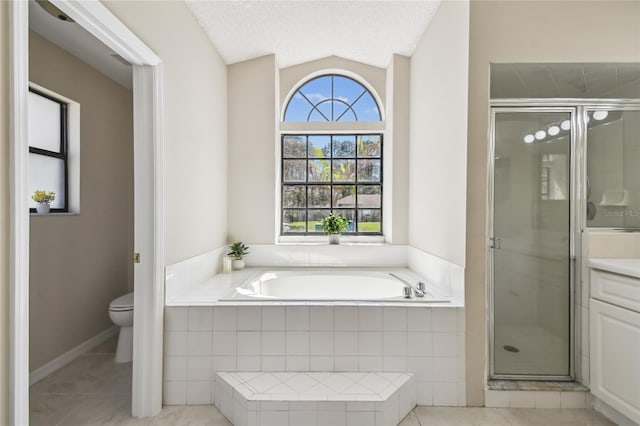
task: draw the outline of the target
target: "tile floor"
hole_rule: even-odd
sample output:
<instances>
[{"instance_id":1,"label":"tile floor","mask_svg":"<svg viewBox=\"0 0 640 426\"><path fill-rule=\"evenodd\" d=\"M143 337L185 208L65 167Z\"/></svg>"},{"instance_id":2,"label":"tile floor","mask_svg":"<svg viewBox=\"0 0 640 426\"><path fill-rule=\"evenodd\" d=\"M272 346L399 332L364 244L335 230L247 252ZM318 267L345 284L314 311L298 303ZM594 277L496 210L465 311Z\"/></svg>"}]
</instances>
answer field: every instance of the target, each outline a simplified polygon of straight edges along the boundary
<instances>
[{"instance_id":1,"label":"tile floor","mask_svg":"<svg viewBox=\"0 0 640 426\"><path fill-rule=\"evenodd\" d=\"M136 419L130 418L131 382L131 364L118 365L113 362L116 340L114 339L91 351L32 387L30 396L31 408L31 425L62 426L107 425L166 426L232 426L214 406L167 406L154 418ZM567 410L545 409L453 408L418 406L402 421L400 426L608 426L614 425L599 414L591 410L581 409Z\"/></svg>"}]
</instances>

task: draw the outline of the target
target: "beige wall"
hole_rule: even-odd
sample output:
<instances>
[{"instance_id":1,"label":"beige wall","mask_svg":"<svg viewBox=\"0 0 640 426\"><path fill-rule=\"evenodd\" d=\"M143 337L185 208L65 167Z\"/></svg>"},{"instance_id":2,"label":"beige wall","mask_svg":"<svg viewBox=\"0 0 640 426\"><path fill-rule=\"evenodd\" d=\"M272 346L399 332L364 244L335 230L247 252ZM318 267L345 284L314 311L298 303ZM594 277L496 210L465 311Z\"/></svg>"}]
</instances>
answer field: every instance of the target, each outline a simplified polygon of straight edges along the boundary
<instances>
[{"instance_id":1,"label":"beige wall","mask_svg":"<svg viewBox=\"0 0 640 426\"><path fill-rule=\"evenodd\" d=\"M486 315L485 308L486 292L486 250L487 236L485 232L487 191L486 184L487 134L488 130L489 66L491 62L615 62L640 61L640 2L588 1L547 2L543 1L471 1L470 21L469 100L467 190L466 293L467 401L469 405L482 405L484 401Z\"/></svg>"},{"instance_id":2,"label":"beige wall","mask_svg":"<svg viewBox=\"0 0 640 426\"><path fill-rule=\"evenodd\" d=\"M228 67L228 211L228 240L252 243L270 244L274 243L275 227L276 155L277 89L277 67L274 54L232 65Z\"/></svg>"},{"instance_id":3,"label":"beige wall","mask_svg":"<svg viewBox=\"0 0 640 426\"><path fill-rule=\"evenodd\" d=\"M30 32L29 78L32 82L80 103L80 215L32 215L30 223L30 370L34 370L113 325L108 316L109 302L133 288L133 267L130 258L133 248L133 100L131 92L34 32Z\"/></svg>"},{"instance_id":4,"label":"beige wall","mask_svg":"<svg viewBox=\"0 0 640 426\"><path fill-rule=\"evenodd\" d=\"M9 30L8 26L9 20L8 2L0 2L0 207L0 257L0 424L8 424L9 370L9 89L8 85L9 73Z\"/></svg>"},{"instance_id":5,"label":"beige wall","mask_svg":"<svg viewBox=\"0 0 640 426\"><path fill-rule=\"evenodd\" d=\"M102 3L126 25L162 59L164 84L164 158L165 264L171 264L220 247L226 243L227 215L227 67L183 1L116 1L109 0Z\"/></svg>"},{"instance_id":6,"label":"beige wall","mask_svg":"<svg viewBox=\"0 0 640 426\"><path fill-rule=\"evenodd\" d=\"M411 58L410 169L409 213L410 245L461 266L465 265L466 178L468 43L469 4L465 1L449 1L441 4Z\"/></svg>"}]
</instances>

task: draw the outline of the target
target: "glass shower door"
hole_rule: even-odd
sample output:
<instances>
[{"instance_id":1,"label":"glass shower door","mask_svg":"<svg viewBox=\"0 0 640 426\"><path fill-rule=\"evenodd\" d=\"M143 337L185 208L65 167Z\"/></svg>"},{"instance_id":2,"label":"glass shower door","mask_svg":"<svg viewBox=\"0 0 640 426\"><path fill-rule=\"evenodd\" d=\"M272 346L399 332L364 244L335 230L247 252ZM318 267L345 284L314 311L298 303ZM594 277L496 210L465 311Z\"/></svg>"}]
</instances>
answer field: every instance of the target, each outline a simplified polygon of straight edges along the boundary
<instances>
[{"instance_id":1,"label":"glass shower door","mask_svg":"<svg viewBox=\"0 0 640 426\"><path fill-rule=\"evenodd\" d=\"M491 242L492 272L492 358L491 378L567 379L571 377L570 346L571 260L571 185L572 109L563 108L493 108L493 214Z\"/></svg>"}]
</instances>

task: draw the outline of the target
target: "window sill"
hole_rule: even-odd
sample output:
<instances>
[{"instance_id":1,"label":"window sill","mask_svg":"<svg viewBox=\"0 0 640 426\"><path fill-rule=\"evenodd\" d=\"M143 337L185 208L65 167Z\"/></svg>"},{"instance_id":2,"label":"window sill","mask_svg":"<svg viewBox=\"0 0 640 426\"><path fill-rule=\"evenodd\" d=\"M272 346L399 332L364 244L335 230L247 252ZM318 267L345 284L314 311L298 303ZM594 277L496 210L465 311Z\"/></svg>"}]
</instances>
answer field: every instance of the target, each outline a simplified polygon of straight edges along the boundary
<instances>
[{"instance_id":1,"label":"window sill","mask_svg":"<svg viewBox=\"0 0 640 426\"><path fill-rule=\"evenodd\" d=\"M330 245L328 242L328 238L326 235L316 236L288 236L279 236L276 243L282 245L290 244L295 245ZM367 236L346 236L341 236L340 245L378 245L387 244L383 235Z\"/></svg>"}]
</instances>

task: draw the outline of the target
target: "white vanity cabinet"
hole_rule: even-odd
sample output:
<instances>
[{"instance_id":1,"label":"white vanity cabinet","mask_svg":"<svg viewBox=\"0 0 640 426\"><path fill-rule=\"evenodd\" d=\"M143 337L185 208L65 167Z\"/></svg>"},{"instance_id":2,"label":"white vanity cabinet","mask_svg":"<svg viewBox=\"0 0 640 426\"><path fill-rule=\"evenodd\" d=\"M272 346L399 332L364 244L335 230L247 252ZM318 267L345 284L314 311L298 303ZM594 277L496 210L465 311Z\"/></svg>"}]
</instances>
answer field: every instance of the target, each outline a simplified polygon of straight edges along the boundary
<instances>
[{"instance_id":1,"label":"white vanity cabinet","mask_svg":"<svg viewBox=\"0 0 640 426\"><path fill-rule=\"evenodd\" d=\"M631 259L597 260L590 261L591 268L590 279L591 291L590 306L590 359L591 393L640 425L640 260ZM614 261L620 261L617 266L625 266L617 269Z\"/></svg>"}]
</instances>

